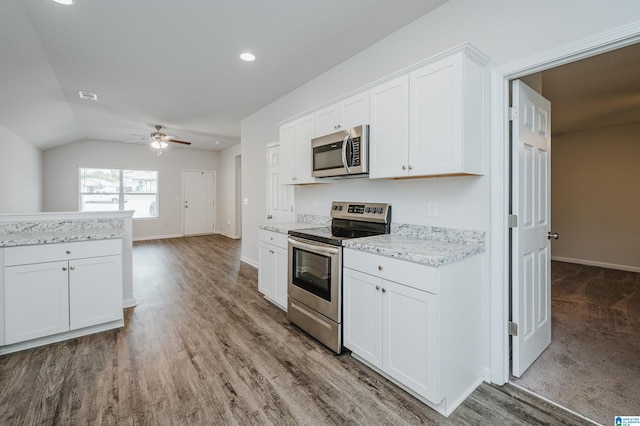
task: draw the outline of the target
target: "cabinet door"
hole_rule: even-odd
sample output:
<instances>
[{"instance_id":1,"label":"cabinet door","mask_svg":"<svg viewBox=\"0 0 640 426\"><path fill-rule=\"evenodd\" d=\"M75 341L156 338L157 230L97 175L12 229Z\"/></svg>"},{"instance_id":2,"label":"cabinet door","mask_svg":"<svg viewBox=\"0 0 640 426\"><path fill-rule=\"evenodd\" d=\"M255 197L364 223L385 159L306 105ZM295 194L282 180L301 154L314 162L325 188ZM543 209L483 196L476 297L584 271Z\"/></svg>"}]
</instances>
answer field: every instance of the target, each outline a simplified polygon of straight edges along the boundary
<instances>
[{"instance_id":1,"label":"cabinet door","mask_svg":"<svg viewBox=\"0 0 640 426\"><path fill-rule=\"evenodd\" d=\"M315 119L313 113L296 121L295 138L296 173L294 183L300 184L316 182L312 176L312 153L311 140L314 136L315 128Z\"/></svg>"},{"instance_id":2,"label":"cabinet door","mask_svg":"<svg viewBox=\"0 0 640 426\"><path fill-rule=\"evenodd\" d=\"M384 361L383 370L397 380L435 403L440 403L438 388L437 329L437 296L433 294L388 281L383 282L383 311Z\"/></svg>"},{"instance_id":3,"label":"cabinet door","mask_svg":"<svg viewBox=\"0 0 640 426\"><path fill-rule=\"evenodd\" d=\"M295 182L296 171L295 132L295 122L291 122L283 125L280 128L280 139L279 143L280 149L280 167L279 165L280 180L282 184L294 184Z\"/></svg>"},{"instance_id":4,"label":"cabinet door","mask_svg":"<svg viewBox=\"0 0 640 426\"><path fill-rule=\"evenodd\" d=\"M273 300L282 308L286 310L287 308L288 284L288 251L289 250L273 246L274 268L274 293Z\"/></svg>"},{"instance_id":5,"label":"cabinet door","mask_svg":"<svg viewBox=\"0 0 640 426\"><path fill-rule=\"evenodd\" d=\"M258 283L258 290L264 295L272 299L275 297L275 254L272 246L268 244L260 243L259 248L259 260Z\"/></svg>"},{"instance_id":6,"label":"cabinet door","mask_svg":"<svg viewBox=\"0 0 640 426\"><path fill-rule=\"evenodd\" d=\"M446 174L462 172L462 72L461 55L456 55L436 62L411 73L410 78L410 134L409 155L411 168L410 175L427 175Z\"/></svg>"},{"instance_id":7,"label":"cabinet door","mask_svg":"<svg viewBox=\"0 0 640 426\"><path fill-rule=\"evenodd\" d=\"M340 103L336 103L315 112L315 137L324 136L341 130L339 126L342 121L342 109Z\"/></svg>"},{"instance_id":8,"label":"cabinet door","mask_svg":"<svg viewBox=\"0 0 640 426\"><path fill-rule=\"evenodd\" d=\"M80 259L69 261L69 321L71 330L123 319L122 286L122 256L106 256L92 258Z\"/></svg>"},{"instance_id":9,"label":"cabinet door","mask_svg":"<svg viewBox=\"0 0 640 426\"><path fill-rule=\"evenodd\" d=\"M343 268L343 322L344 346L360 357L378 368L382 368L383 345L382 330L382 299L381 295L382 279L347 268Z\"/></svg>"},{"instance_id":10,"label":"cabinet door","mask_svg":"<svg viewBox=\"0 0 640 426\"><path fill-rule=\"evenodd\" d=\"M364 92L356 95L344 100L342 103L342 121L341 123L342 129L346 129L357 126L369 124L370 116L370 102L369 91Z\"/></svg>"},{"instance_id":11,"label":"cabinet door","mask_svg":"<svg viewBox=\"0 0 640 426\"><path fill-rule=\"evenodd\" d=\"M370 178L379 178L400 177L408 175L409 111L409 76L405 75L376 87L370 90Z\"/></svg>"},{"instance_id":12,"label":"cabinet door","mask_svg":"<svg viewBox=\"0 0 640 426\"><path fill-rule=\"evenodd\" d=\"M67 261L45 263L6 267L4 272L5 286L5 321L6 345L68 331L69 327L68 268Z\"/></svg>"}]
</instances>

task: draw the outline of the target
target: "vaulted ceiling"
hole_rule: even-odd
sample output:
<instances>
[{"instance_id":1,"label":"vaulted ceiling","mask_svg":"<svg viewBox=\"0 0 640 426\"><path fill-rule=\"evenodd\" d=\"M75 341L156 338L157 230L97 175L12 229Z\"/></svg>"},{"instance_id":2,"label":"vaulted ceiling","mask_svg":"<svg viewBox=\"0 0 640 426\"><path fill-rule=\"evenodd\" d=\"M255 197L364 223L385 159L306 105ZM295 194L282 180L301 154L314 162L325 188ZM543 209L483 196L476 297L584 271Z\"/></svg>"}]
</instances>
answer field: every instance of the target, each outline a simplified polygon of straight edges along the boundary
<instances>
[{"instance_id":1,"label":"vaulted ceiling","mask_svg":"<svg viewBox=\"0 0 640 426\"><path fill-rule=\"evenodd\" d=\"M240 142L240 120L442 4L448 0L403 0L400 7L396 0L232 0L76 0L73 6L64 6L49 0L1 0L0 5L0 124L41 149L46 149L83 139L120 142L136 138L131 134L148 135L156 124L165 125L167 134L193 142L192 148L219 150ZM81 100L78 91L96 92L98 101ZM254 62L242 62L238 56L247 50L258 57Z\"/></svg>"}]
</instances>

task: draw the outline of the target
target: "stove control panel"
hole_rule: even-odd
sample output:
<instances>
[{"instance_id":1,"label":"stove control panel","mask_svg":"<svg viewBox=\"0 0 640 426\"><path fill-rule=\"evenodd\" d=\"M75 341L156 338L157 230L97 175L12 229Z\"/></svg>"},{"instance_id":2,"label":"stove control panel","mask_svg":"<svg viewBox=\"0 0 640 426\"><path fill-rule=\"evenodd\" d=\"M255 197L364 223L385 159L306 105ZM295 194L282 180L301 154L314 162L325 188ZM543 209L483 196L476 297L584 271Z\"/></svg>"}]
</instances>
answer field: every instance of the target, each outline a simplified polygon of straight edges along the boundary
<instances>
[{"instance_id":1,"label":"stove control panel","mask_svg":"<svg viewBox=\"0 0 640 426\"><path fill-rule=\"evenodd\" d=\"M350 202L341 202L333 201L331 209L331 217L334 218L354 220L376 222L389 223L391 219L391 205L384 203L372 203Z\"/></svg>"}]
</instances>

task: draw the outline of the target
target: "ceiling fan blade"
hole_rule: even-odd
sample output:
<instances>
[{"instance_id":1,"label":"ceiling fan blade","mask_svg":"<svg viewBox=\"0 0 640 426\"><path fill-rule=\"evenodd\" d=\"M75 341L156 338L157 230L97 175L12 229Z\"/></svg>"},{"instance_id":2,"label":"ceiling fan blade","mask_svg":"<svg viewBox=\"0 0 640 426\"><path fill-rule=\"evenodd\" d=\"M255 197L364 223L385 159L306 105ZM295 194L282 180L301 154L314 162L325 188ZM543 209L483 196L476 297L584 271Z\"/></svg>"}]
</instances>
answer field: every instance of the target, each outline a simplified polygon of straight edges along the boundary
<instances>
[{"instance_id":1,"label":"ceiling fan blade","mask_svg":"<svg viewBox=\"0 0 640 426\"><path fill-rule=\"evenodd\" d=\"M191 145L191 142L187 142L173 139L167 139L166 142L170 142L182 144L187 145Z\"/></svg>"},{"instance_id":2,"label":"ceiling fan blade","mask_svg":"<svg viewBox=\"0 0 640 426\"><path fill-rule=\"evenodd\" d=\"M128 140L124 142L126 143L147 143L150 141L147 139L136 139L134 140Z\"/></svg>"}]
</instances>

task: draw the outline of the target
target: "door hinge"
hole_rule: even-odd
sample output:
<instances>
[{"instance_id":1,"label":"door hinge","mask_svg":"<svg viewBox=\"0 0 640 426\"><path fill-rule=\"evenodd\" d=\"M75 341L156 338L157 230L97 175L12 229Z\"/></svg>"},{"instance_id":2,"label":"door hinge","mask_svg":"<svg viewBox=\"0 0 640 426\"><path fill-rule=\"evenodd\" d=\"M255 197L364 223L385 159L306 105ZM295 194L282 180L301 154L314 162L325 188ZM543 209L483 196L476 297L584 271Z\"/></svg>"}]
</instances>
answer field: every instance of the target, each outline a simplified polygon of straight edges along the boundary
<instances>
[{"instance_id":1,"label":"door hinge","mask_svg":"<svg viewBox=\"0 0 640 426\"><path fill-rule=\"evenodd\" d=\"M508 324L508 328L509 336L517 336L518 334L518 328L517 324L511 321Z\"/></svg>"},{"instance_id":2,"label":"door hinge","mask_svg":"<svg viewBox=\"0 0 640 426\"><path fill-rule=\"evenodd\" d=\"M509 214L508 217L508 227L511 228L516 228L518 225L518 219L517 215L513 214Z\"/></svg>"},{"instance_id":3,"label":"door hinge","mask_svg":"<svg viewBox=\"0 0 640 426\"><path fill-rule=\"evenodd\" d=\"M509 107L508 110L508 117L509 121L512 121L518 118L518 108L516 107Z\"/></svg>"}]
</instances>

